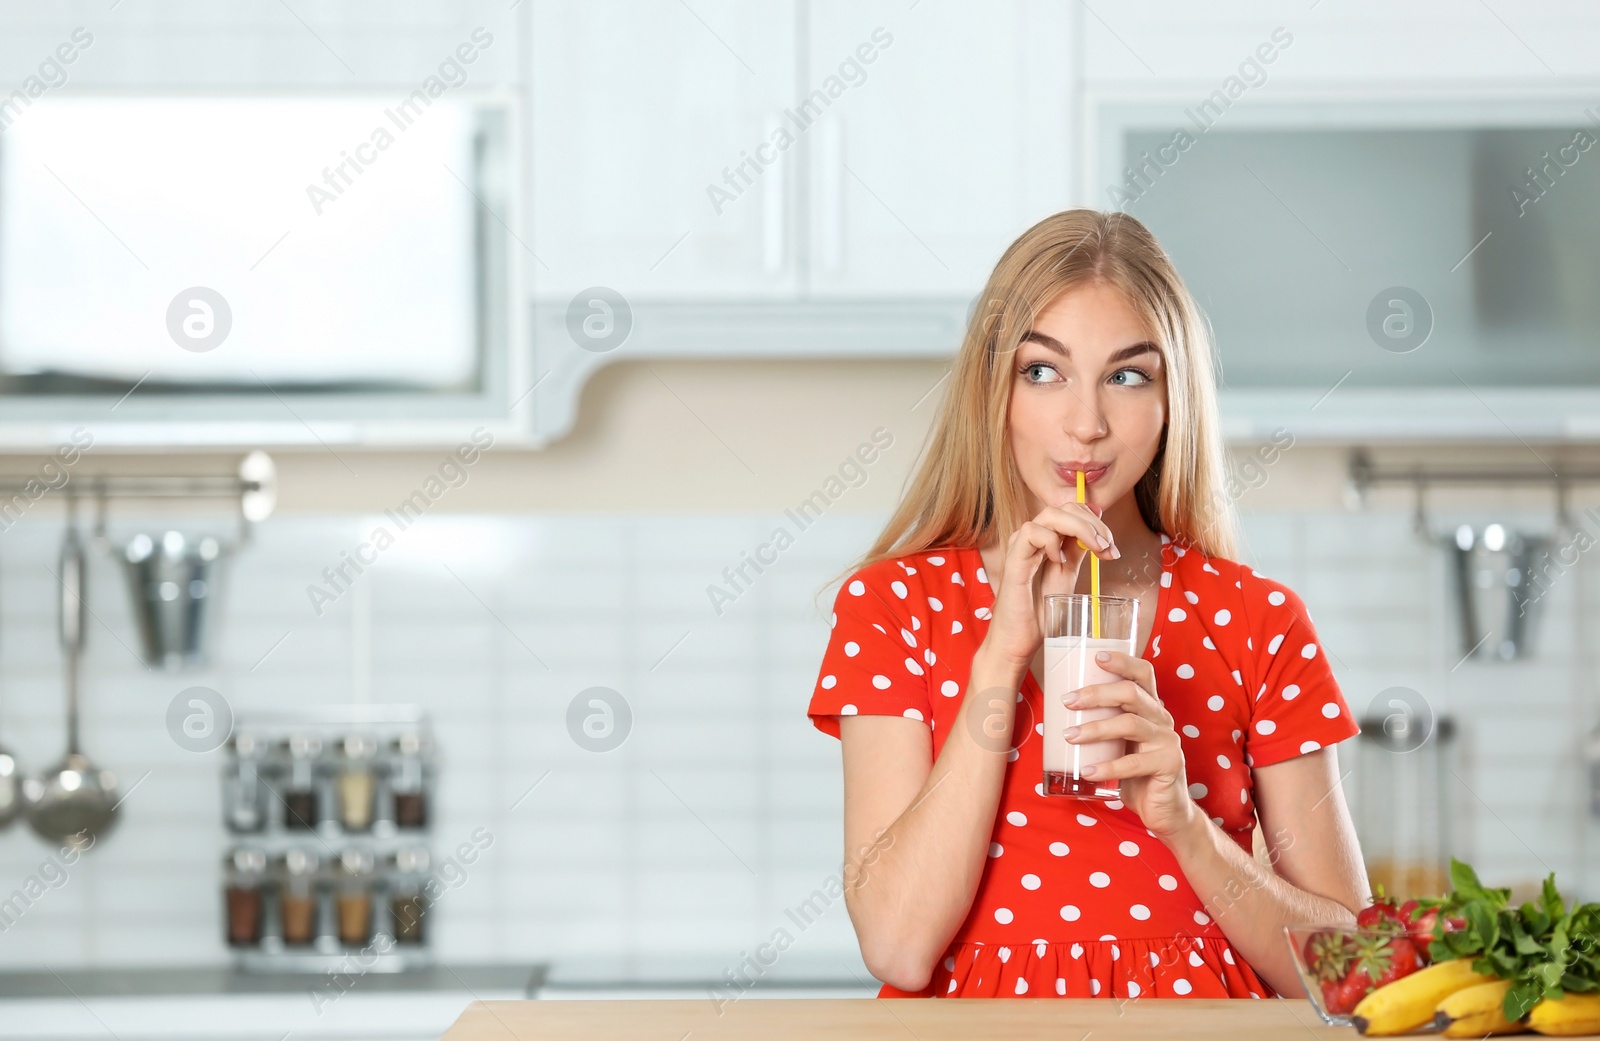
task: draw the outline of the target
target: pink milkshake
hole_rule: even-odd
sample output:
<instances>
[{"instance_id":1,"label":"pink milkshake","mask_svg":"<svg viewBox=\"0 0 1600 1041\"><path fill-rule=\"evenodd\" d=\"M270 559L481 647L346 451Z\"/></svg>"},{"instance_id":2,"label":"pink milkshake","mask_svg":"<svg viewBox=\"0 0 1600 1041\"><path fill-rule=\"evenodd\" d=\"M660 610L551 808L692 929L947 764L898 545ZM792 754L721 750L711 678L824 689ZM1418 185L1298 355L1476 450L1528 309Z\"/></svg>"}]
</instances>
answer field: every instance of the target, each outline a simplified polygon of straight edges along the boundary
<instances>
[{"instance_id":1,"label":"pink milkshake","mask_svg":"<svg viewBox=\"0 0 1600 1041\"><path fill-rule=\"evenodd\" d=\"M1127 754L1127 740L1120 738L1071 744L1063 734L1067 728L1114 717L1124 710L1110 705L1071 710L1062 704L1063 695L1089 685L1117 681L1123 678L1103 669L1094 658L1102 650L1132 654L1137 631L1137 599L1103 596L1094 598L1093 609L1099 613L1099 634L1095 637L1090 596L1078 594L1067 596L1054 595L1046 597L1047 632L1044 640L1043 789L1046 794L1105 800L1116 800L1120 794L1119 779L1087 779L1082 776L1083 767L1113 760Z\"/></svg>"}]
</instances>

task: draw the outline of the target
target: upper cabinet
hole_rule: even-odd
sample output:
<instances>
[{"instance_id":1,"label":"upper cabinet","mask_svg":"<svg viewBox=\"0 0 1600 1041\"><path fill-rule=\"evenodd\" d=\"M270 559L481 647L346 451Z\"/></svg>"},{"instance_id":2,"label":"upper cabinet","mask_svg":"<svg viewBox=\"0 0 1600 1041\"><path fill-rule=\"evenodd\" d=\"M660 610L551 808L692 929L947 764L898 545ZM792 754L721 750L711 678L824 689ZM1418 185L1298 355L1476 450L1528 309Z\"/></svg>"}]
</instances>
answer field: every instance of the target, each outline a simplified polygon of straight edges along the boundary
<instances>
[{"instance_id":1,"label":"upper cabinet","mask_svg":"<svg viewBox=\"0 0 1600 1041\"><path fill-rule=\"evenodd\" d=\"M549 440L570 429L580 386L597 367L618 358L661 356L820 357L949 356L957 349L972 302L1007 244L1044 214L1070 205L1071 28L1066 7L1047 0L1006 0L985 5L797 0L757 5L726 0L689 5L618 0L533 0L530 48L533 333L536 437Z\"/></svg>"},{"instance_id":2,"label":"upper cabinet","mask_svg":"<svg viewBox=\"0 0 1600 1041\"><path fill-rule=\"evenodd\" d=\"M1015 1L985 4L979 18L965 5L874 0L815 0L810 5L806 81L816 87L841 82L849 85L810 129L809 185L804 198L808 221L809 289L814 296L831 298L976 296L1005 247L1027 227L1049 213L1073 205L1069 174L1070 4Z\"/></svg>"}]
</instances>

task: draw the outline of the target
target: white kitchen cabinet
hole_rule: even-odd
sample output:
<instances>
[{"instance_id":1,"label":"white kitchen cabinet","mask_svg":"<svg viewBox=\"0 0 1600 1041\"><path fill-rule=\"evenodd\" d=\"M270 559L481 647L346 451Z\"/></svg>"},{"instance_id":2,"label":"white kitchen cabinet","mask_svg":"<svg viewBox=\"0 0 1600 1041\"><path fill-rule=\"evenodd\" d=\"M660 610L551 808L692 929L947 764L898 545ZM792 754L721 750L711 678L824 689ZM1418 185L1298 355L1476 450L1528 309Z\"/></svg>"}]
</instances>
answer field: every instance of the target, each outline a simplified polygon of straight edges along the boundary
<instances>
[{"instance_id":1,"label":"white kitchen cabinet","mask_svg":"<svg viewBox=\"0 0 1600 1041\"><path fill-rule=\"evenodd\" d=\"M629 297L792 297L799 286L795 237L795 151L772 148L769 141L792 101L796 65L795 4L790 0L753 4L732 0L697 0L691 5L661 0L533 0L530 60L533 284L538 297L565 300L581 289L600 284Z\"/></svg>"},{"instance_id":2,"label":"white kitchen cabinet","mask_svg":"<svg viewBox=\"0 0 1600 1041\"><path fill-rule=\"evenodd\" d=\"M813 0L809 5L807 85L856 79L808 130L809 172L807 195L810 295L827 298L952 295L972 299L1006 246L1027 227L1051 212L1069 207L1071 5L1033 0L1005 0L981 6L877 0Z\"/></svg>"}]
</instances>

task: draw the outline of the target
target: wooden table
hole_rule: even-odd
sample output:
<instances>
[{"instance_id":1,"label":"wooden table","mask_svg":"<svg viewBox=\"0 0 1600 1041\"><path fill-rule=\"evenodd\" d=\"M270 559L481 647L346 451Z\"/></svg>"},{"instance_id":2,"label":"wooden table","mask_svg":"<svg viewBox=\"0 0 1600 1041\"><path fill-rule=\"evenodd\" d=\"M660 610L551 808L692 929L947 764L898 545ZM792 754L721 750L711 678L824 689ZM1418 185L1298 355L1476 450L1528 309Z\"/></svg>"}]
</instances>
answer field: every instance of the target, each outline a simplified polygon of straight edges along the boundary
<instances>
[{"instance_id":1,"label":"wooden table","mask_svg":"<svg viewBox=\"0 0 1600 1041\"><path fill-rule=\"evenodd\" d=\"M1086 1036L1159 1041L1304 1041L1308 1038L1352 1041L1358 1036L1352 1028L1325 1026L1306 999L778 999L747 997L718 1008L711 1000L540 1000L472 1002L441 1041L661 1041L744 1039L767 1041L851 1041L882 1038L897 1041L1018 1040L1079 1041Z\"/></svg>"}]
</instances>

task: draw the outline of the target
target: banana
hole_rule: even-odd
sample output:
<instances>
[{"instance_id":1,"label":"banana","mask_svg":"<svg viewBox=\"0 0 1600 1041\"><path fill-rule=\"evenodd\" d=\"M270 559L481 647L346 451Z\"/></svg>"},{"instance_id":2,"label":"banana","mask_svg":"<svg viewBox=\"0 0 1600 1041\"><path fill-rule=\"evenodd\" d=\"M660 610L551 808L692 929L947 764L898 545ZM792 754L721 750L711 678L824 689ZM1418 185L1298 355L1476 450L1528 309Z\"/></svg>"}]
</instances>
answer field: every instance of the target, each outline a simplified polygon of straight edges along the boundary
<instances>
[{"instance_id":1,"label":"banana","mask_svg":"<svg viewBox=\"0 0 1600 1041\"><path fill-rule=\"evenodd\" d=\"M1449 995L1437 1005L1434 1025L1442 1030L1443 1036L1453 1038L1481 1038L1493 1034L1525 1033L1529 1028L1525 1023L1506 1020L1503 1011L1504 999L1512 984L1507 979L1470 986Z\"/></svg>"},{"instance_id":2,"label":"banana","mask_svg":"<svg viewBox=\"0 0 1600 1041\"><path fill-rule=\"evenodd\" d=\"M1542 999L1535 1004L1528 1017L1528 1025L1540 1034L1552 1036L1573 1036L1600 1034L1600 994L1590 993L1567 993L1561 1000Z\"/></svg>"},{"instance_id":3,"label":"banana","mask_svg":"<svg viewBox=\"0 0 1600 1041\"><path fill-rule=\"evenodd\" d=\"M1368 994L1353 1010L1352 1023L1363 1036L1389 1036L1403 1034L1431 1023L1440 1002L1455 992L1474 985L1493 982L1497 977L1472 971L1470 958L1459 958L1440 962L1400 978Z\"/></svg>"}]
</instances>

